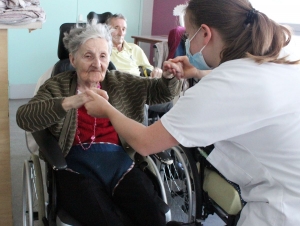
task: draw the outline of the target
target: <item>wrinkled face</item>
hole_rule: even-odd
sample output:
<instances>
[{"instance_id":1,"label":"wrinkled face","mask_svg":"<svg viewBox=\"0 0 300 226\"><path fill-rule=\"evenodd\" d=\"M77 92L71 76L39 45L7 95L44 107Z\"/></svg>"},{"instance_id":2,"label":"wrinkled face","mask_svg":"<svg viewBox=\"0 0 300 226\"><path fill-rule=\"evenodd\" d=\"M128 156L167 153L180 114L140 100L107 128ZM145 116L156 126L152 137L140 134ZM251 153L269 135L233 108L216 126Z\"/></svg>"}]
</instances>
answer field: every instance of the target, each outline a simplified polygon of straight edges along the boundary
<instances>
[{"instance_id":1,"label":"wrinkled face","mask_svg":"<svg viewBox=\"0 0 300 226\"><path fill-rule=\"evenodd\" d=\"M78 82L87 85L103 81L105 77L106 72L110 59L109 51L108 48L108 44L106 40L101 38L96 38L94 39L90 39L80 46L80 47L74 56L70 54L70 59L71 63L76 70L78 77Z\"/></svg>"},{"instance_id":2,"label":"wrinkled face","mask_svg":"<svg viewBox=\"0 0 300 226\"><path fill-rule=\"evenodd\" d=\"M126 33L127 28L127 24L125 20L120 18L112 18L110 22L110 25L114 30L111 35L112 35L112 37L113 45L116 46L123 44Z\"/></svg>"}]
</instances>

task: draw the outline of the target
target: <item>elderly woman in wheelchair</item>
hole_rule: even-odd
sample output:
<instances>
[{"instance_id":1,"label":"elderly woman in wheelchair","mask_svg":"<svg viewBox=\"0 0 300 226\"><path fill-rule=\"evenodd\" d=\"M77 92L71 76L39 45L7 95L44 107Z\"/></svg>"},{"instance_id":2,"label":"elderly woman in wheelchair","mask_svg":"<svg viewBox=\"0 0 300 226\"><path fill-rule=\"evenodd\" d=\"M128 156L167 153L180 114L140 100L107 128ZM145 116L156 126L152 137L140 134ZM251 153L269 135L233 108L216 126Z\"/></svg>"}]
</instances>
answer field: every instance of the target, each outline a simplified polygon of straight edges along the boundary
<instances>
[{"instance_id":1,"label":"elderly woman in wheelchair","mask_svg":"<svg viewBox=\"0 0 300 226\"><path fill-rule=\"evenodd\" d=\"M47 80L40 88L35 96L26 104L20 107L17 112L17 123L22 129L32 132L39 131L47 128L58 141L67 162L68 169L55 172L57 181L58 203L72 216L83 225L124 225L114 209L118 208L128 216L134 225L149 226L166 225L165 214L167 206L159 197L153 187L152 183L139 168L135 166L133 159L134 150L119 136L108 118L98 118L89 116L84 105L92 99L85 92L89 90L95 92L101 88L102 95L117 109L130 118L138 122L143 122L144 116L144 105L160 103L171 101L180 90L181 85L178 80L165 77L158 79L151 79L134 76L116 71L107 70L110 60L112 45L110 32L106 26L101 24L94 24L83 27L73 28L70 32L65 34L64 44L69 53L70 61L75 70L61 73Z\"/></svg>"}]
</instances>

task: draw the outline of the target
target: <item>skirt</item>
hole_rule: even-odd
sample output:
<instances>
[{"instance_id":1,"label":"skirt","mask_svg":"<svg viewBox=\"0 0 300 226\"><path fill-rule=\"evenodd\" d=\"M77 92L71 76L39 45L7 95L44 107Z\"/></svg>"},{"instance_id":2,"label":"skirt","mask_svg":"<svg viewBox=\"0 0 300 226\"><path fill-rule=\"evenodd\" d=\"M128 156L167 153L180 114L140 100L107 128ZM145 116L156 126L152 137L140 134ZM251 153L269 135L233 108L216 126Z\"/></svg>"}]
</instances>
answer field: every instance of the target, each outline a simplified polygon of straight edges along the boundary
<instances>
[{"instance_id":1,"label":"skirt","mask_svg":"<svg viewBox=\"0 0 300 226\"><path fill-rule=\"evenodd\" d=\"M84 150L80 145L76 145L72 147L66 158L67 165L69 169L83 175L87 177L91 177L95 179L101 183L105 188L109 194L113 194L114 190L122 179L134 166L134 162L125 151L122 147L114 144L106 143L96 143L91 145L91 146L88 150Z\"/></svg>"}]
</instances>

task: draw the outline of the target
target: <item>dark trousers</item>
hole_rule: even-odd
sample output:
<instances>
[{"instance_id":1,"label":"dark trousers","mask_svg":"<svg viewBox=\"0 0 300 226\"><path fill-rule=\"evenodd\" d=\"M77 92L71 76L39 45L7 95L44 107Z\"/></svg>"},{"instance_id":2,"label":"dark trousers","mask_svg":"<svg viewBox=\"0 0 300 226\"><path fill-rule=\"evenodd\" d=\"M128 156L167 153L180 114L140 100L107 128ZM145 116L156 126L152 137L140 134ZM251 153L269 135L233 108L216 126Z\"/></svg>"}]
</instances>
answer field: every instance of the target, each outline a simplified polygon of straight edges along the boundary
<instances>
[{"instance_id":1,"label":"dark trousers","mask_svg":"<svg viewBox=\"0 0 300 226\"><path fill-rule=\"evenodd\" d=\"M83 225L92 226L118 226L129 225L128 220L126 224L123 220L129 218L133 226L162 226L166 225L164 209L165 211L165 204L158 196L151 181L140 168L134 168L128 173L127 173L114 192L114 195L108 194L101 182L86 177L80 174L73 173L68 171L59 171L56 175L57 179L58 201L58 205L68 212L69 214ZM125 213L126 217L122 219L122 217ZM122 213L120 217L120 212Z\"/></svg>"}]
</instances>

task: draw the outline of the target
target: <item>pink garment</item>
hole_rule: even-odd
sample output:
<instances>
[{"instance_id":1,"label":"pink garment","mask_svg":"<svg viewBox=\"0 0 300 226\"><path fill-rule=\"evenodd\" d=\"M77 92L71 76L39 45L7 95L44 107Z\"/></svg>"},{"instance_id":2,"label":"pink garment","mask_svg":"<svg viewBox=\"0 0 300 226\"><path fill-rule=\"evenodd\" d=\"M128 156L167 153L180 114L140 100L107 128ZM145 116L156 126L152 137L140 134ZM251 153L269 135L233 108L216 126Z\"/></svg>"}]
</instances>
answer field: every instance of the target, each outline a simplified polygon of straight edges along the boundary
<instances>
[{"instance_id":1,"label":"pink garment","mask_svg":"<svg viewBox=\"0 0 300 226\"><path fill-rule=\"evenodd\" d=\"M177 27L171 30L170 31L168 36L168 40L169 54L167 58L167 59L171 59L174 58L175 53L178 46L181 40L181 39L185 32L185 28L180 26L177 26Z\"/></svg>"}]
</instances>

